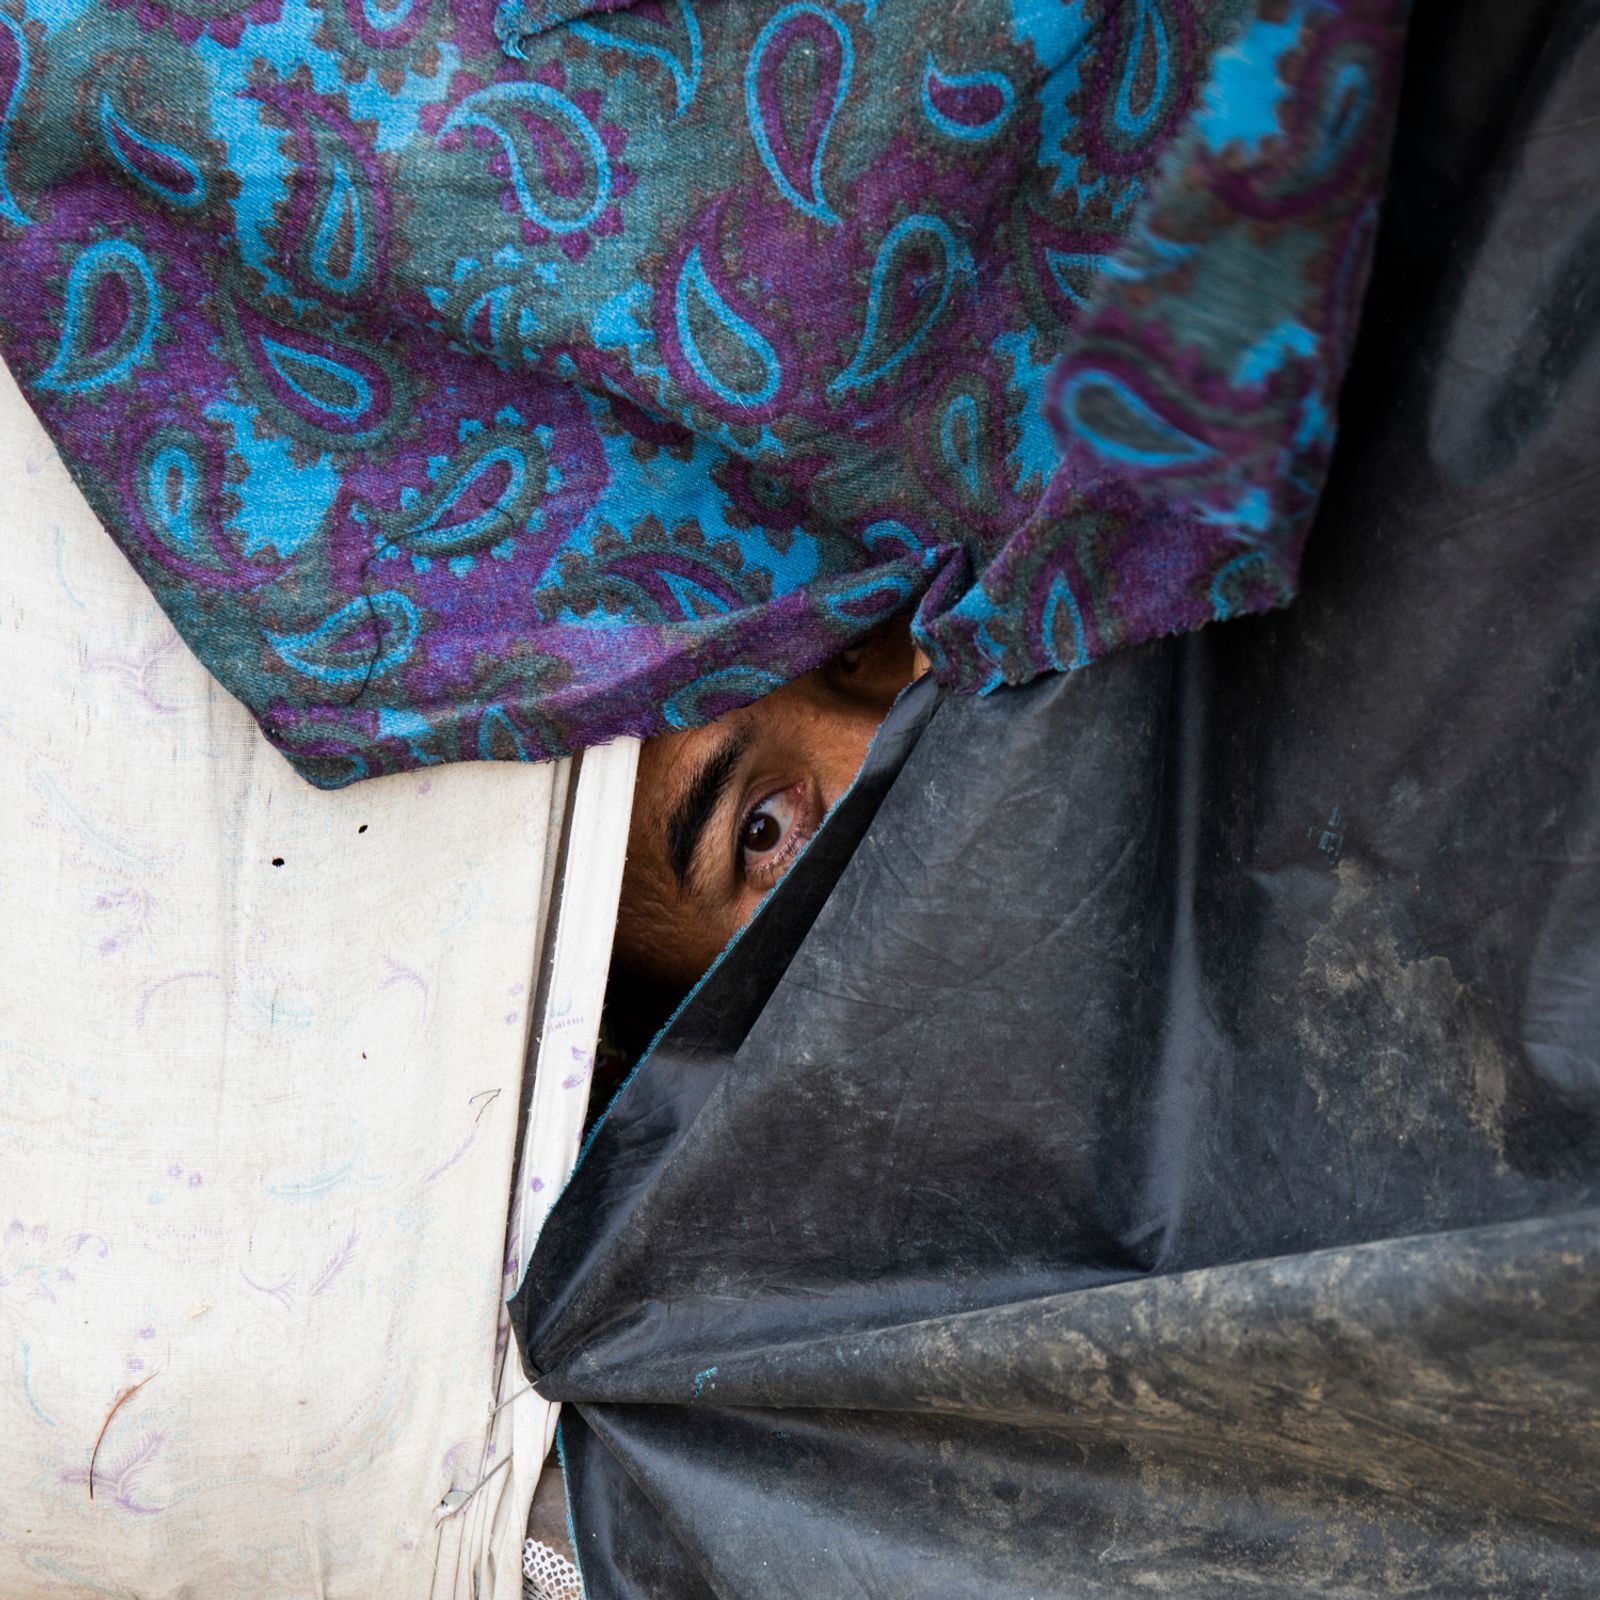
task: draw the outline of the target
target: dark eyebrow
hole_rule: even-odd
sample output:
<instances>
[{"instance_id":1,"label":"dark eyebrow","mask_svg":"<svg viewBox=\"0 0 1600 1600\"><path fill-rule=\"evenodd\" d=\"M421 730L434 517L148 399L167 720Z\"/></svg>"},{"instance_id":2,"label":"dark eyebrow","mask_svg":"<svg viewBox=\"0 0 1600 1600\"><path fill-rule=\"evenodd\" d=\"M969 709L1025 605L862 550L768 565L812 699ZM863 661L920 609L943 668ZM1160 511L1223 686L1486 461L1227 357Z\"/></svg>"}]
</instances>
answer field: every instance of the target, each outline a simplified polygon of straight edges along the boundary
<instances>
[{"instance_id":1,"label":"dark eyebrow","mask_svg":"<svg viewBox=\"0 0 1600 1600\"><path fill-rule=\"evenodd\" d=\"M730 731L700 764L684 794L668 819L667 838L669 863L680 885L685 883L705 829L735 774L742 758L753 740L753 731L746 725Z\"/></svg>"}]
</instances>

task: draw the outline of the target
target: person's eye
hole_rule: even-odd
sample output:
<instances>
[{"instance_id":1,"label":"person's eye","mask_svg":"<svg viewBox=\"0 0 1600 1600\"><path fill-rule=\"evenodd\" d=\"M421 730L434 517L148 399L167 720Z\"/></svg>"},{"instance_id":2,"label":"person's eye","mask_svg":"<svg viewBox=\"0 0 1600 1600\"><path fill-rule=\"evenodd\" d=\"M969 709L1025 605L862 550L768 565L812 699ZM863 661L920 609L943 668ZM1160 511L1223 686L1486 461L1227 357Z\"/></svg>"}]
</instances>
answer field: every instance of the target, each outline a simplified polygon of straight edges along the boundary
<instances>
[{"instance_id":1,"label":"person's eye","mask_svg":"<svg viewBox=\"0 0 1600 1600\"><path fill-rule=\"evenodd\" d=\"M767 795L748 810L741 823L739 834L739 865L744 874L759 881L773 879L792 858L805 839L805 819L804 784L795 784Z\"/></svg>"},{"instance_id":2,"label":"person's eye","mask_svg":"<svg viewBox=\"0 0 1600 1600\"><path fill-rule=\"evenodd\" d=\"M797 807L796 798L789 789L767 797L752 808L745 818L741 835L741 850L745 866L757 866L785 842L794 823Z\"/></svg>"}]
</instances>

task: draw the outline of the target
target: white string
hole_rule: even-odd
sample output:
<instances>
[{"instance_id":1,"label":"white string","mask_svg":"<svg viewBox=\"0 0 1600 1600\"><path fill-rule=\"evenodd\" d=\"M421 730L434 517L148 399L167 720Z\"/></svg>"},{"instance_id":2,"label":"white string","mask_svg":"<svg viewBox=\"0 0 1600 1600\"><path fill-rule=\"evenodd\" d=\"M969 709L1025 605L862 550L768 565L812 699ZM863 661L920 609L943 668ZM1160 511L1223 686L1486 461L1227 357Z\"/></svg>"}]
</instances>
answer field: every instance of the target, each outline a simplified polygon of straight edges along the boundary
<instances>
[{"instance_id":1,"label":"white string","mask_svg":"<svg viewBox=\"0 0 1600 1600\"><path fill-rule=\"evenodd\" d=\"M469 1504L482 1488L502 1471L511 1465L512 1457L507 1455L469 1490L452 1490L445 1495L435 1514L436 1524L456 1515Z\"/></svg>"},{"instance_id":2,"label":"white string","mask_svg":"<svg viewBox=\"0 0 1600 1600\"><path fill-rule=\"evenodd\" d=\"M488 1414L491 1419L524 1395L533 1392L533 1385L530 1383L515 1391L497 1404L491 1405Z\"/></svg>"}]
</instances>

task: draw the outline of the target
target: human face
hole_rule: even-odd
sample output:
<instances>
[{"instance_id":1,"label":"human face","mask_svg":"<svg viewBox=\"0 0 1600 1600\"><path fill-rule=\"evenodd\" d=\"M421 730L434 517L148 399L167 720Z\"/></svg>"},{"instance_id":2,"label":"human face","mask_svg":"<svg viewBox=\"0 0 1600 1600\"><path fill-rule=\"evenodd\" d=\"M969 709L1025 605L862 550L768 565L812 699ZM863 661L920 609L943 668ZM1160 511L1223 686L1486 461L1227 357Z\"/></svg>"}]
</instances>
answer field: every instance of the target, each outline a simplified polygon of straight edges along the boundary
<instances>
[{"instance_id":1,"label":"human face","mask_svg":"<svg viewBox=\"0 0 1600 1600\"><path fill-rule=\"evenodd\" d=\"M703 728L652 738L641 749L617 933L617 956L623 969L670 988L685 989L698 979L786 872L858 772L873 736L896 696L922 666L903 621L897 619L823 666Z\"/></svg>"}]
</instances>

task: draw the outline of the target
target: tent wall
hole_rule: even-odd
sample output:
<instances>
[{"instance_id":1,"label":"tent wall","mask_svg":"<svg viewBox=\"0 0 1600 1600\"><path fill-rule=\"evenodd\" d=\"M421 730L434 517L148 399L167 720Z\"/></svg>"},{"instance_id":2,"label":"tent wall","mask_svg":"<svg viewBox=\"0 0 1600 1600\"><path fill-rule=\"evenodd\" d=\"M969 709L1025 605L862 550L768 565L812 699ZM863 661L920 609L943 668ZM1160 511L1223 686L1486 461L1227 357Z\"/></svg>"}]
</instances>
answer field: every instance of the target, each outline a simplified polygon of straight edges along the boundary
<instances>
[{"instance_id":1,"label":"tent wall","mask_svg":"<svg viewBox=\"0 0 1600 1600\"><path fill-rule=\"evenodd\" d=\"M0 502L8 578L0 588L0 1432L0 1600L97 1594L323 1600L520 1594L520 1539L551 1417L522 1387L501 1303L576 1149L616 901L635 750L626 744L559 767L458 766L321 794L301 783L195 661L87 510L8 377L0 391ZM510 1239L507 1210L529 1038L550 1035Z\"/></svg>"}]
</instances>

